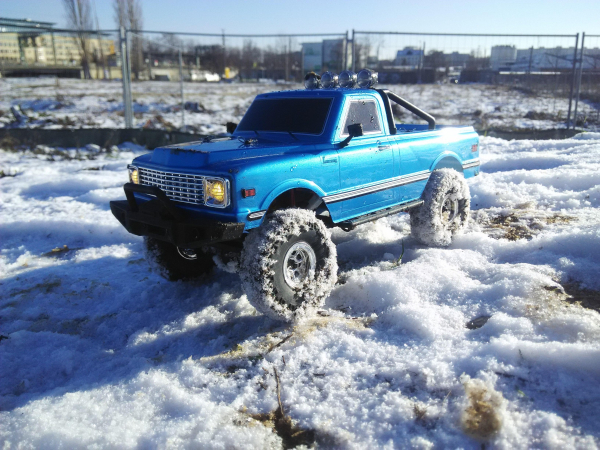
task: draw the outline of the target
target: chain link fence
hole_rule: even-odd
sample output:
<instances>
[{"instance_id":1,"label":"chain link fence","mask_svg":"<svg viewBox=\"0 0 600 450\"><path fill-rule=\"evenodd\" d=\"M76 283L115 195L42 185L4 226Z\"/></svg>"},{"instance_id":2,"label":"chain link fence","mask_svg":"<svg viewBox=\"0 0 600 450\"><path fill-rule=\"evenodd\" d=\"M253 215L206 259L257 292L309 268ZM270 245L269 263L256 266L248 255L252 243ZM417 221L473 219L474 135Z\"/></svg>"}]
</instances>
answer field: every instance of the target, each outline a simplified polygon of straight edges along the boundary
<instances>
[{"instance_id":1,"label":"chain link fence","mask_svg":"<svg viewBox=\"0 0 600 450\"><path fill-rule=\"evenodd\" d=\"M128 52L126 60L130 79L136 81L124 90L131 91L129 103L133 104L132 125L135 121L136 112L143 112L147 107L158 104L156 92L172 106L165 109L162 114L142 124L136 122L135 126L177 128L193 131L209 133L214 131L205 127L199 128L204 114L218 115L221 127L228 121L237 121L243 113L236 104L226 108L227 98L222 98L219 107L211 98L211 83L257 84L256 93L262 90L273 90L273 84L288 86L301 82L306 71L342 70L348 65L349 44L346 34L262 35L185 33L173 33L157 31L126 30L124 40ZM155 84L150 95L144 84L150 81L163 84L157 89ZM126 121L131 114L126 112ZM176 103L174 96L180 97Z\"/></svg>"},{"instance_id":2,"label":"chain link fence","mask_svg":"<svg viewBox=\"0 0 600 450\"><path fill-rule=\"evenodd\" d=\"M355 31L342 33L262 35L186 33L140 30L72 30L19 26L9 29L0 26L0 71L3 76L50 76L122 81L122 102L115 102L115 108L121 108L126 128L138 127L187 130L205 133L218 132L226 122L239 120L246 105L231 101L216 92L216 84L236 83L255 94L273 90L273 85L292 86L301 83L306 73L312 71L319 73L329 70L338 73L346 69L357 71L364 67L378 70L381 84L449 84L472 83L506 86L530 95L555 99L552 113L570 125L584 126L594 121L600 124L600 35L505 35L381 32ZM219 126L213 130L201 126L204 114L217 115ZM237 91L233 87L227 94L235 97ZM149 119L145 113L150 110L156 113Z\"/></svg>"},{"instance_id":3,"label":"chain link fence","mask_svg":"<svg viewBox=\"0 0 600 450\"><path fill-rule=\"evenodd\" d=\"M380 82L388 84L456 83L480 83L509 86L518 89L527 94L569 99L568 106L565 111L557 110L552 114L561 115L570 123L576 78L577 51L580 35L532 35L419 33L353 31L353 70L368 67L378 70Z\"/></svg>"}]
</instances>

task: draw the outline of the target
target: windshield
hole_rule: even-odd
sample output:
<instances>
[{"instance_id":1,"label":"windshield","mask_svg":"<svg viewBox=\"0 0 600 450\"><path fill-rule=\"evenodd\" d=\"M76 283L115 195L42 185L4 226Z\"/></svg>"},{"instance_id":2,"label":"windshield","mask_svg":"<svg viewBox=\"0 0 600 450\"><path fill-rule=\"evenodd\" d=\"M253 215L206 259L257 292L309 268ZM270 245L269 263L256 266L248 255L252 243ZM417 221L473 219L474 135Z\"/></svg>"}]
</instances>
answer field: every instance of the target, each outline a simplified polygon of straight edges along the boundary
<instances>
[{"instance_id":1,"label":"windshield","mask_svg":"<svg viewBox=\"0 0 600 450\"><path fill-rule=\"evenodd\" d=\"M285 132L320 135L323 131L333 98L279 98L277 99L258 99L254 101L244 116L236 131L256 131Z\"/></svg>"}]
</instances>

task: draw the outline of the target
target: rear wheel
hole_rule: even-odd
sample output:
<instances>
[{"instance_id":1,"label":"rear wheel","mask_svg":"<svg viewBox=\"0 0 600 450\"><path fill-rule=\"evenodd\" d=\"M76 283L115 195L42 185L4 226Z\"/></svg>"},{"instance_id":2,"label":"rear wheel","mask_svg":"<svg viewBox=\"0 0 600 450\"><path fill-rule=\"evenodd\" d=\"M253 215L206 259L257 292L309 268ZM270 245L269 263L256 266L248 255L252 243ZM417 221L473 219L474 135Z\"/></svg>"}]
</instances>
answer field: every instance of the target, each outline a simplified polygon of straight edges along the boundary
<instances>
[{"instance_id":1,"label":"rear wheel","mask_svg":"<svg viewBox=\"0 0 600 450\"><path fill-rule=\"evenodd\" d=\"M182 279L187 279L199 277L211 271L215 264L211 253L203 251L202 249L189 249L179 248L172 244L152 238L146 237L144 239L145 256L152 270L167 279L171 281Z\"/></svg>"},{"instance_id":2,"label":"rear wheel","mask_svg":"<svg viewBox=\"0 0 600 450\"><path fill-rule=\"evenodd\" d=\"M287 209L275 212L265 219L260 228L251 232L245 242L241 257L240 274L244 289L251 304L259 311L277 320L292 321L308 314L322 305L337 281L337 254L329 232L323 223L317 219L312 211L297 209Z\"/></svg>"},{"instance_id":3,"label":"rear wheel","mask_svg":"<svg viewBox=\"0 0 600 450\"><path fill-rule=\"evenodd\" d=\"M468 186L463 175L452 169L441 169L433 172L426 186L422 197L424 201L423 205L410 210L411 228L412 235L421 243L432 246L447 246L451 243L453 236L461 232L468 223L470 208L470 195Z\"/></svg>"}]
</instances>

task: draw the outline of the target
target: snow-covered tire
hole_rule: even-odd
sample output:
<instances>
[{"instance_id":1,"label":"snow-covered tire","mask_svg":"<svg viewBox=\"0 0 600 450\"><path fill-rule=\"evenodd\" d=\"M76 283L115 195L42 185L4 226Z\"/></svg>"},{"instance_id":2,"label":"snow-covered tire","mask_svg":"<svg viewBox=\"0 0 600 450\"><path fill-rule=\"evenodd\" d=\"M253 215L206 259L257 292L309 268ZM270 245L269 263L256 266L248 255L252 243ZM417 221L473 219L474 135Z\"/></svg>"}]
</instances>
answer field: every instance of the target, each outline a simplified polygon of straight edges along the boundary
<instances>
[{"instance_id":1,"label":"snow-covered tire","mask_svg":"<svg viewBox=\"0 0 600 450\"><path fill-rule=\"evenodd\" d=\"M200 249L195 249L196 259L186 259L175 245L152 238L144 237L144 243L145 257L150 266L152 271L171 281L195 278L203 275L211 271L215 264L211 254ZM186 251L182 251L184 255Z\"/></svg>"},{"instance_id":2,"label":"snow-covered tire","mask_svg":"<svg viewBox=\"0 0 600 450\"><path fill-rule=\"evenodd\" d=\"M312 211L299 209L287 209L277 211L266 217L264 222L258 229L251 232L246 239L240 260L240 277L249 302L260 312L274 319L290 322L312 314L316 308L321 307L337 281L337 253L327 228L315 215Z\"/></svg>"},{"instance_id":3,"label":"snow-covered tire","mask_svg":"<svg viewBox=\"0 0 600 450\"><path fill-rule=\"evenodd\" d=\"M470 195L468 186L462 174L452 169L441 169L433 171L422 195L424 202L421 206L410 210L411 229L412 235L422 244L441 247L447 246L451 243L453 236L461 232L468 222L470 209Z\"/></svg>"}]
</instances>

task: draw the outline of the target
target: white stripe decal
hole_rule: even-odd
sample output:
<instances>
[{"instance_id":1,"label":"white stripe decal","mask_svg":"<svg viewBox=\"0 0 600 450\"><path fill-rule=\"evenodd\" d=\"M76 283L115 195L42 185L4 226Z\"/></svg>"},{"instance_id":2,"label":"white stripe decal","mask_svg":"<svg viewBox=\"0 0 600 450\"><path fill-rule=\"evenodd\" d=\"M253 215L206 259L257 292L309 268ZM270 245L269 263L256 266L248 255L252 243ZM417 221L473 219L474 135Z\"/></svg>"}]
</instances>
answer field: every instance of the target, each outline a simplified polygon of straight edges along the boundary
<instances>
[{"instance_id":1,"label":"white stripe decal","mask_svg":"<svg viewBox=\"0 0 600 450\"><path fill-rule=\"evenodd\" d=\"M323 197L324 203L333 203L369 194L381 191L428 179L430 175L429 170L424 172L421 172L395 180L382 183L376 185L347 192Z\"/></svg>"}]
</instances>

